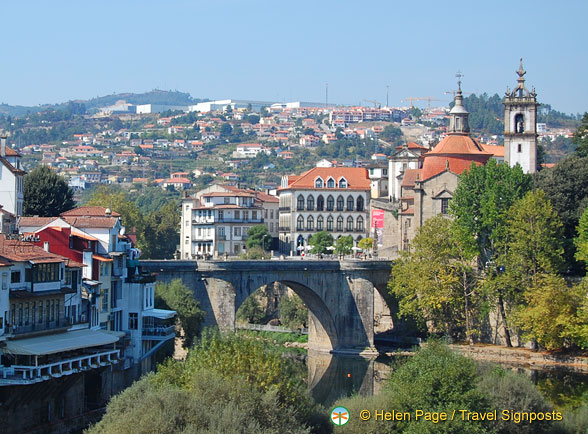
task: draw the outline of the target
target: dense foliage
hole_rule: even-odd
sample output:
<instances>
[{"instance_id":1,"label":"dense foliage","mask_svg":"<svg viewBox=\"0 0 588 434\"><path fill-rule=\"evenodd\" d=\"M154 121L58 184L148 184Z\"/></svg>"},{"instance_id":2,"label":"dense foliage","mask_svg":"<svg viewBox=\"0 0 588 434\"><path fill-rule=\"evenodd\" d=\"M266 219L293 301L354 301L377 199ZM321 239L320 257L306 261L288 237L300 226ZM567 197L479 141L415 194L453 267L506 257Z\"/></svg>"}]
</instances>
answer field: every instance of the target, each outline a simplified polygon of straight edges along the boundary
<instances>
[{"instance_id":1,"label":"dense foliage","mask_svg":"<svg viewBox=\"0 0 588 434\"><path fill-rule=\"evenodd\" d=\"M24 176L23 185L24 205L23 213L27 216L37 216L46 217L57 216L66 211L75 207L75 203L73 199L73 191L68 185L64 178L56 174L53 170L46 166L39 166Z\"/></svg>"},{"instance_id":2,"label":"dense foliage","mask_svg":"<svg viewBox=\"0 0 588 434\"><path fill-rule=\"evenodd\" d=\"M312 235L309 241L309 245L313 246L309 253L318 254L326 254L333 252L328 248L333 247L334 241L333 236L329 232L325 231L321 231Z\"/></svg>"},{"instance_id":3,"label":"dense foliage","mask_svg":"<svg viewBox=\"0 0 588 434\"><path fill-rule=\"evenodd\" d=\"M299 329L307 326L308 320L308 309L298 295L294 294L291 296L286 293L280 299L278 308L280 321L283 325L293 330Z\"/></svg>"},{"instance_id":4,"label":"dense foliage","mask_svg":"<svg viewBox=\"0 0 588 434\"><path fill-rule=\"evenodd\" d=\"M269 250L271 245L272 239L271 235L265 224L253 225L247 232L246 248L249 249L254 247L258 247L264 250Z\"/></svg>"}]
</instances>

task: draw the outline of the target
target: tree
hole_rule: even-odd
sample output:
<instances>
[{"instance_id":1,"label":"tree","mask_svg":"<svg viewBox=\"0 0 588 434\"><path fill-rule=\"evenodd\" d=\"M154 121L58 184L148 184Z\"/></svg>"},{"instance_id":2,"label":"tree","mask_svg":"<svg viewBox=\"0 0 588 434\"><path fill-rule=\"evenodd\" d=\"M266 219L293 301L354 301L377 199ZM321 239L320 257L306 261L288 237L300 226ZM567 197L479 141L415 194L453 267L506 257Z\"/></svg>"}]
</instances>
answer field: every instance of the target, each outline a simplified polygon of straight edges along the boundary
<instances>
[{"instance_id":1,"label":"tree","mask_svg":"<svg viewBox=\"0 0 588 434\"><path fill-rule=\"evenodd\" d=\"M220 132L220 136L223 137L227 137L231 135L233 130L232 126L228 123L224 123L221 125Z\"/></svg>"},{"instance_id":2,"label":"tree","mask_svg":"<svg viewBox=\"0 0 588 434\"><path fill-rule=\"evenodd\" d=\"M346 255L351 253L352 252L353 244L353 238L350 234L346 236L342 236L337 239L335 245L335 252L340 255Z\"/></svg>"},{"instance_id":3,"label":"tree","mask_svg":"<svg viewBox=\"0 0 588 434\"><path fill-rule=\"evenodd\" d=\"M334 241L332 236L329 232L325 231L320 231L313 235L312 236L309 241L309 244L313 246L309 253L316 254L325 254L330 253L329 247L333 246Z\"/></svg>"},{"instance_id":4,"label":"tree","mask_svg":"<svg viewBox=\"0 0 588 434\"><path fill-rule=\"evenodd\" d=\"M579 220L577 231L578 235L574 240L576 251L575 258L579 261L581 261L588 265L588 205Z\"/></svg>"},{"instance_id":5,"label":"tree","mask_svg":"<svg viewBox=\"0 0 588 434\"><path fill-rule=\"evenodd\" d=\"M254 293L247 298L239 308L236 314L237 319L251 324L259 324L265 315L264 309L263 309Z\"/></svg>"},{"instance_id":6,"label":"tree","mask_svg":"<svg viewBox=\"0 0 588 434\"><path fill-rule=\"evenodd\" d=\"M287 293L281 297L278 305L280 322L289 328L293 330L305 327L308 321L308 309L298 295L294 294L290 297Z\"/></svg>"},{"instance_id":7,"label":"tree","mask_svg":"<svg viewBox=\"0 0 588 434\"><path fill-rule=\"evenodd\" d=\"M169 284L158 282L155 287L155 303L156 307L174 310L177 312L179 322L184 331L183 345L187 348L191 346L194 340L200 333L204 318L204 313L200 308L198 301L194 298L194 294L184 285L180 279L175 279Z\"/></svg>"},{"instance_id":8,"label":"tree","mask_svg":"<svg viewBox=\"0 0 588 434\"><path fill-rule=\"evenodd\" d=\"M109 186L100 186L92 193L86 205L95 206L102 206L120 214L122 223L129 231L137 230L139 232L143 230L144 223L142 214L139 208L134 202L130 200L125 192Z\"/></svg>"},{"instance_id":9,"label":"tree","mask_svg":"<svg viewBox=\"0 0 588 434\"><path fill-rule=\"evenodd\" d=\"M362 239L361 239L358 244L358 247L362 249L364 252L373 248L373 238L369 237L367 237Z\"/></svg>"},{"instance_id":10,"label":"tree","mask_svg":"<svg viewBox=\"0 0 588 434\"><path fill-rule=\"evenodd\" d=\"M25 174L23 183L24 205L23 214L29 216L36 216L47 217L56 216L75 207L75 203L73 199L73 191L68 185L64 178L56 174L53 170L46 166L38 166L26 175Z\"/></svg>"},{"instance_id":11,"label":"tree","mask_svg":"<svg viewBox=\"0 0 588 434\"><path fill-rule=\"evenodd\" d=\"M177 248L179 241L178 227L180 220L180 210L179 205L176 200L171 200L161 208L148 214L144 221L143 229L138 240L139 246L143 251L143 256L148 259L171 259Z\"/></svg>"},{"instance_id":12,"label":"tree","mask_svg":"<svg viewBox=\"0 0 588 434\"><path fill-rule=\"evenodd\" d=\"M588 157L588 111L583 116L580 124L573 136L573 143L577 146L576 150L576 154L581 157Z\"/></svg>"},{"instance_id":13,"label":"tree","mask_svg":"<svg viewBox=\"0 0 588 434\"><path fill-rule=\"evenodd\" d=\"M252 226L247 232L248 237L246 241L246 248L249 249L254 247L258 247L262 248L267 251L271 248L272 238L270 232L264 224Z\"/></svg>"},{"instance_id":14,"label":"tree","mask_svg":"<svg viewBox=\"0 0 588 434\"><path fill-rule=\"evenodd\" d=\"M468 248L474 256L478 256L478 265L481 269L490 261L494 260L496 255L496 244L504 234L504 226L508 210L513 203L531 189L531 179L529 175L524 174L520 166L511 167L506 164L498 164L494 159L490 159L486 165L476 166L473 162L468 171L461 174L455 194L450 204L450 212L455 218L458 237L463 246Z\"/></svg>"},{"instance_id":15,"label":"tree","mask_svg":"<svg viewBox=\"0 0 588 434\"><path fill-rule=\"evenodd\" d=\"M385 127L380 136L382 139L394 145L402 141L403 134L401 129L393 125L389 125Z\"/></svg>"},{"instance_id":16,"label":"tree","mask_svg":"<svg viewBox=\"0 0 588 434\"><path fill-rule=\"evenodd\" d=\"M418 230L412 242L411 251L405 253L394 264L388 286L390 293L398 298L399 314L404 317L413 317L423 329L426 325L432 331L446 334L454 339L466 337L473 340L476 334L475 321L483 297L478 292L478 271L472 264L472 259L461 247L455 235L455 227L453 222L441 216L437 216L428 220Z\"/></svg>"}]
</instances>

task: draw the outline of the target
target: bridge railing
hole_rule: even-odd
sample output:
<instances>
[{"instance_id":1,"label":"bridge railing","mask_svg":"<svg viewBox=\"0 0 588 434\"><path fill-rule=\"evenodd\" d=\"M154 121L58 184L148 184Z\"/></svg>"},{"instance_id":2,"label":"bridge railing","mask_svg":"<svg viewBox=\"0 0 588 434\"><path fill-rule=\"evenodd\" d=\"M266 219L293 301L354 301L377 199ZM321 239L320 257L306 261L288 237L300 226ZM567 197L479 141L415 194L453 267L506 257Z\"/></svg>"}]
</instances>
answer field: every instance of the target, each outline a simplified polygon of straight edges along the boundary
<instances>
[{"instance_id":1,"label":"bridge railing","mask_svg":"<svg viewBox=\"0 0 588 434\"><path fill-rule=\"evenodd\" d=\"M295 333L308 334L308 328L303 328L298 330L294 330L281 326L275 326L267 324L242 324L237 326L237 328L250 330L261 331L279 332L286 333Z\"/></svg>"}]
</instances>

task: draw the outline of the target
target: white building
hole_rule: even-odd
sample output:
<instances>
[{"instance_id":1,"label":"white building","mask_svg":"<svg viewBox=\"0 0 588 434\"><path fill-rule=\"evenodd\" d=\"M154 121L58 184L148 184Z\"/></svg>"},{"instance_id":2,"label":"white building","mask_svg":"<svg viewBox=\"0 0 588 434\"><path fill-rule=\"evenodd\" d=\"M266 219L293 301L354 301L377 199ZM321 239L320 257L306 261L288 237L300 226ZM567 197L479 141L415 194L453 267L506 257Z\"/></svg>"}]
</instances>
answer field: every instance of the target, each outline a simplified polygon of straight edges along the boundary
<instances>
[{"instance_id":1,"label":"white building","mask_svg":"<svg viewBox=\"0 0 588 434\"><path fill-rule=\"evenodd\" d=\"M23 203L24 199L23 190L23 177L26 173L22 168L20 160L21 155L6 144L7 137L0 137L0 205L2 205L4 210L18 216L22 215L23 211Z\"/></svg>"},{"instance_id":2,"label":"white building","mask_svg":"<svg viewBox=\"0 0 588 434\"><path fill-rule=\"evenodd\" d=\"M268 156L271 152L271 150L267 148L260 144L240 144L236 146L236 150L233 154L233 158L254 158L258 154L262 152L266 153Z\"/></svg>"},{"instance_id":3,"label":"white building","mask_svg":"<svg viewBox=\"0 0 588 434\"><path fill-rule=\"evenodd\" d=\"M310 238L314 233L322 231L332 232L335 239L341 236L351 235L356 243L367 235L368 221L368 206L370 198L370 180L368 176L368 171L364 168L326 168L316 167L298 176L286 176L282 177L281 187L278 191L280 212L279 219L280 252L299 254L308 244Z\"/></svg>"},{"instance_id":4,"label":"white building","mask_svg":"<svg viewBox=\"0 0 588 434\"><path fill-rule=\"evenodd\" d=\"M389 180L388 187L389 195L391 200L396 201L401 197L401 187L405 172L410 169L418 169L418 161L422 154L428 151L428 149L413 142L410 142L396 147L396 151L389 157L388 172Z\"/></svg>"}]
</instances>

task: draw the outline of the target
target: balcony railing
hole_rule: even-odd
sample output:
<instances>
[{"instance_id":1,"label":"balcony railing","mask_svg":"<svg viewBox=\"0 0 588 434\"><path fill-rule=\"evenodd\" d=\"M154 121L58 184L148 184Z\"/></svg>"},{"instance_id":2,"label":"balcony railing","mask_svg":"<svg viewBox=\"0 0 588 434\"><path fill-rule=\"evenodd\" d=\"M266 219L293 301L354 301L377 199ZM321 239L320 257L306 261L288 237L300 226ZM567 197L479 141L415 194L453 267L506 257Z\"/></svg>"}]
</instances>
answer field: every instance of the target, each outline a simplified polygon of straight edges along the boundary
<instances>
[{"instance_id":1,"label":"balcony railing","mask_svg":"<svg viewBox=\"0 0 588 434\"><path fill-rule=\"evenodd\" d=\"M66 375L74 374L84 370L94 369L113 364L118 363L120 356L120 350L108 350L100 352L62 360L57 362L36 366L30 366L18 365L6 366L0 365L0 384L29 384L48 380Z\"/></svg>"},{"instance_id":2,"label":"balcony railing","mask_svg":"<svg viewBox=\"0 0 588 434\"><path fill-rule=\"evenodd\" d=\"M142 340L164 340L169 339L175 336L175 326L171 325L172 326L160 326L144 327L142 330Z\"/></svg>"}]
</instances>

